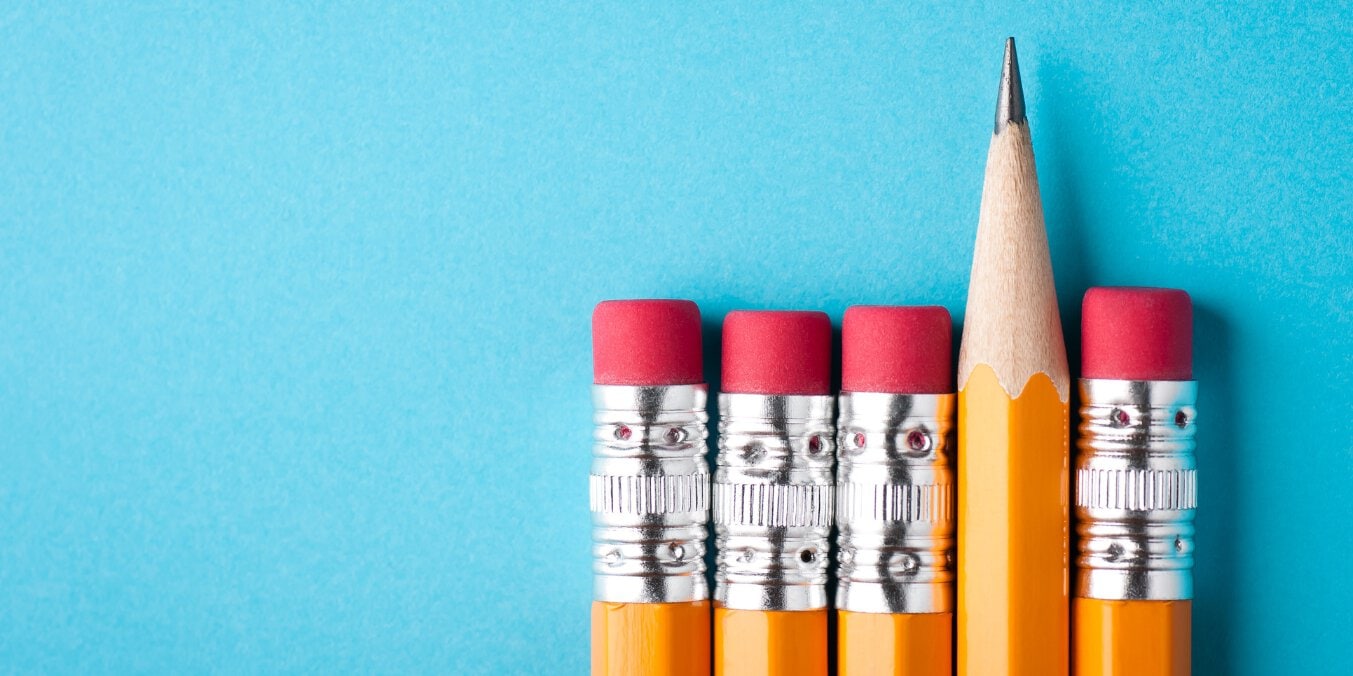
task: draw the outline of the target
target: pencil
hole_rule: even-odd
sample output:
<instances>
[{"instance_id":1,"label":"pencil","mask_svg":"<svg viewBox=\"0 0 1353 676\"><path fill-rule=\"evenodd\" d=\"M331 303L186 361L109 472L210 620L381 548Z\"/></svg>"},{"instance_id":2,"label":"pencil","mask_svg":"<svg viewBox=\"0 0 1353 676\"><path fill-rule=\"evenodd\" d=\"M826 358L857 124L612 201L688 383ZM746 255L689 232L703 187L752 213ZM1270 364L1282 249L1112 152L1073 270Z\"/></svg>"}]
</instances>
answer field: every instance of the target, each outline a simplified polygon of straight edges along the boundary
<instances>
[{"instance_id":1,"label":"pencil","mask_svg":"<svg viewBox=\"0 0 1353 676\"><path fill-rule=\"evenodd\" d=\"M722 381L719 397L719 450L715 475L713 515L717 552L714 624L715 674L729 676L805 676L826 674L828 666L828 618L826 589L833 494L834 400L829 394L831 331L829 318L821 312L730 312L723 328Z\"/></svg>"},{"instance_id":2,"label":"pencil","mask_svg":"<svg viewBox=\"0 0 1353 676\"><path fill-rule=\"evenodd\" d=\"M707 433L706 390L702 374L700 313L694 302L673 300L602 301L593 312L593 329L595 430L590 485L593 537L592 674L599 676L682 676L708 673L710 664L710 613L704 559L709 503L709 472L705 458Z\"/></svg>"},{"instance_id":3,"label":"pencil","mask_svg":"<svg viewBox=\"0 0 1353 676\"><path fill-rule=\"evenodd\" d=\"M952 672L954 501L953 450L955 396L953 392L951 317L943 307L853 306L845 312L842 336L842 392L839 398L837 496L838 587L836 596L839 675L949 676Z\"/></svg>"},{"instance_id":4,"label":"pencil","mask_svg":"<svg viewBox=\"0 0 1353 676\"><path fill-rule=\"evenodd\" d=\"M1078 542L1075 598L1073 602L1073 666L1080 676L1189 675L1194 518L1196 506L1196 468L1194 449L1196 383L1192 379L1192 305L1188 294L1176 289L1099 287L1088 290L1083 300L1081 398L1075 500Z\"/></svg>"},{"instance_id":5,"label":"pencil","mask_svg":"<svg viewBox=\"0 0 1353 676\"><path fill-rule=\"evenodd\" d=\"M957 673L961 676L1015 675L1056 676L1068 671L1068 458L1069 378L1032 148L1014 42L1011 38L1006 46L994 131L989 149L959 361L958 378L958 488Z\"/></svg>"}]
</instances>

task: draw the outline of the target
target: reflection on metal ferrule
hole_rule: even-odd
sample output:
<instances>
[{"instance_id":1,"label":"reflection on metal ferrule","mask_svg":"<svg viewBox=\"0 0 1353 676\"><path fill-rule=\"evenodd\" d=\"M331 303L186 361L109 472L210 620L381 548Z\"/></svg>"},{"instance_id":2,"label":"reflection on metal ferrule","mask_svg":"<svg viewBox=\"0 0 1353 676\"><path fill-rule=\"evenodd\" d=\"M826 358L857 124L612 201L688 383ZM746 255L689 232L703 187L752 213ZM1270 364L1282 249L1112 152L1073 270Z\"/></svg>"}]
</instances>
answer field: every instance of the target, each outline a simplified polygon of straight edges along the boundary
<instances>
[{"instance_id":1,"label":"reflection on metal ferrule","mask_svg":"<svg viewBox=\"0 0 1353 676\"><path fill-rule=\"evenodd\" d=\"M593 386L595 432L589 490L593 522L594 600L621 603L697 602L708 598L704 559L709 509L709 473L705 455L707 434L706 385L684 385L660 387Z\"/></svg>"},{"instance_id":2,"label":"reflection on metal ferrule","mask_svg":"<svg viewBox=\"0 0 1353 676\"><path fill-rule=\"evenodd\" d=\"M727 608L749 610L807 610L825 608L829 553L829 534L832 523L833 398L829 396L784 396L741 394L719 394L719 450L714 481L713 520L715 525L717 556L715 599Z\"/></svg>"},{"instance_id":3,"label":"reflection on metal ferrule","mask_svg":"<svg viewBox=\"0 0 1353 676\"><path fill-rule=\"evenodd\" d=\"M954 601L954 488L953 447L955 396L847 392L840 395L837 496L838 560L837 606L846 611L874 613L928 613L952 611Z\"/></svg>"},{"instance_id":4,"label":"reflection on metal ferrule","mask_svg":"<svg viewBox=\"0 0 1353 676\"><path fill-rule=\"evenodd\" d=\"M1112 600L1191 600L1195 510L1198 502L1195 453L1196 383L1189 381L1131 381L1084 379L1079 382L1082 404L1074 485L1078 541L1076 590L1079 597Z\"/></svg>"}]
</instances>

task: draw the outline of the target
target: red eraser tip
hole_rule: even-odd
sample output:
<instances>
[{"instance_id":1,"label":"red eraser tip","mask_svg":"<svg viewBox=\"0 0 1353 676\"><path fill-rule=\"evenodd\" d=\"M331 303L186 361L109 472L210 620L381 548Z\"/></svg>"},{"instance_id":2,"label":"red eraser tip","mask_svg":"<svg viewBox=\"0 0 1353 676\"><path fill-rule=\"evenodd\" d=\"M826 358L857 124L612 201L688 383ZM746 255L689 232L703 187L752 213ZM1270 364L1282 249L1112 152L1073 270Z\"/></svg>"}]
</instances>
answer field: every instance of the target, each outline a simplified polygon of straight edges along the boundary
<instances>
[{"instance_id":1,"label":"red eraser tip","mask_svg":"<svg viewBox=\"0 0 1353 676\"><path fill-rule=\"evenodd\" d=\"M611 300L598 303L593 314L594 383L601 385L655 386L702 383L701 321L698 306L689 300Z\"/></svg>"},{"instance_id":2,"label":"red eraser tip","mask_svg":"<svg viewBox=\"0 0 1353 676\"><path fill-rule=\"evenodd\" d=\"M786 395L824 395L830 393L831 323L826 313L802 311L734 311L726 317L723 328L721 390L727 393Z\"/></svg>"},{"instance_id":3,"label":"red eraser tip","mask_svg":"<svg viewBox=\"0 0 1353 676\"><path fill-rule=\"evenodd\" d=\"M1192 306L1190 297L1185 291L1174 289L1134 287L1094 287L1085 294L1082 311L1082 377L1092 379L1138 380L1192 380Z\"/></svg>"},{"instance_id":4,"label":"red eraser tip","mask_svg":"<svg viewBox=\"0 0 1353 676\"><path fill-rule=\"evenodd\" d=\"M953 392L952 343L952 320L946 308L935 306L852 306L846 310L843 322L842 355L842 390L852 392L880 392L904 394L937 394Z\"/></svg>"}]
</instances>

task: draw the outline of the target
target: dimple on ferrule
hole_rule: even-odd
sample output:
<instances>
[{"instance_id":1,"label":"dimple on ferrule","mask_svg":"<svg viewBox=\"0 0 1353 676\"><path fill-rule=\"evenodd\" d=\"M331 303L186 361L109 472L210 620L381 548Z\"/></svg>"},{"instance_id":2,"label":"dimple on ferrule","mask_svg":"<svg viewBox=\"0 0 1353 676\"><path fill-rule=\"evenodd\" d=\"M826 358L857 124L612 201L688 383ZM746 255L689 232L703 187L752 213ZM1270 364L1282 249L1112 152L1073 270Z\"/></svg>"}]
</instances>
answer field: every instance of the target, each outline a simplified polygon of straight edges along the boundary
<instances>
[{"instance_id":1,"label":"dimple on ferrule","mask_svg":"<svg viewBox=\"0 0 1353 676\"><path fill-rule=\"evenodd\" d=\"M708 598L704 559L709 509L709 472L705 458L707 434L706 385L645 386L594 385L595 430L590 485L590 503L593 521L594 600L621 603L662 603L702 601Z\"/></svg>"},{"instance_id":2,"label":"dimple on ferrule","mask_svg":"<svg viewBox=\"0 0 1353 676\"><path fill-rule=\"evenodd\" d=\"M830 533L833 514L833 400L832 396L735 394L719 394L719 449L714 480L713 520L715 525L717 555L715 600L727 608L745 610L800 611L826 608Z\"/></svg>"},{"instance_id":3,"label":"dimple on ferrule","mask_svg":"<svg viewBox=\"0 0 1353 676\"><path fill-rule=\"evenodd\" d=\"M1192 381L1140 381L1081 379L1080 388L1082 405L1074 484L1078 539L1076 596L1108 600L1184 600L1193 598L1194 517L1197 501L1195 447L1196 383Z\"/></svg>"},{"instance_id":4,"label":"dimple on ferrule","mask_svg":"<svg viewBox=\"0 0 1353 676\"><path fill-rule=\"evenodd\" d=\"M955 394L842 393L840 399L837 493L838 582L836 604L840 610L869 613L936 613L954 609L954 469L953 462Z\"/></svg>"}]
</instances>

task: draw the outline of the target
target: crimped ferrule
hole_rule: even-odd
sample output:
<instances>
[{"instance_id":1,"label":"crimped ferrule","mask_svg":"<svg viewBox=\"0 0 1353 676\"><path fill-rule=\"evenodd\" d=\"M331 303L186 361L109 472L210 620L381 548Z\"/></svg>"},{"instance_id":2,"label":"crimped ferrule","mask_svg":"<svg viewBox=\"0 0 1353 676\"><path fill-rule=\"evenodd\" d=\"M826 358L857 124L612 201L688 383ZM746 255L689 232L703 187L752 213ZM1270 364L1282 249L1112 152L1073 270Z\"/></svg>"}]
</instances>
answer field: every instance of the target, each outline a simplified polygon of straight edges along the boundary
<instances>
[{"instance_id":1,"label":"crimped ferrule","mask_svg":"<svg viewBox=\"0 0 1353 676\"><path fill-rule=\"evenodd\" d=\"M1196 383L1191 381L1135 381L1083 379L1079 382L1082 405L1074 485L1078 541L1076 592L1079 597L1110 600L1191 600L1193 584L1194 515L1197 503L1195 447Z\"/></svg>"},{"instance_id":2,"label":"crimped ferrule","mask_svg":"<svg viewBox=\"0 0 1353 676\"><path fill-rule=\"evenodd\" d=\"M731 394L719 394L720 435L714 486L713 520L715 525L717 556L715 599L728 608L746 610L809 610L825 608L833 502L833 397L827 396Z\"/></svg>"},{"instance_id":3,"label":"crimped ferrule","mask_svg":"<svg viewBox=\"0 0 1353 676\"><path fill-rule=\"evenodd\" d=\"M657 387L593 386L595 432L590 483L590 503L593 520L594 600L624 603L690 602L708 599L704 559L708 517L709 475L705 457L707 433L706 388L705 384Z\"/></svg>"},{"instance_id":4,"label":"crimped ferrule","mask_svg":"<svg viewBox=\"0 0 1353 676\"><path fill-rule=\"evenodd\" d=\"M845 611L872 613L938 613L954 609L954 473L953 460L955 395L844 392L840 396L837 493L837 545L839 566L836 606Z\"/></svg>"}]
</instances>

